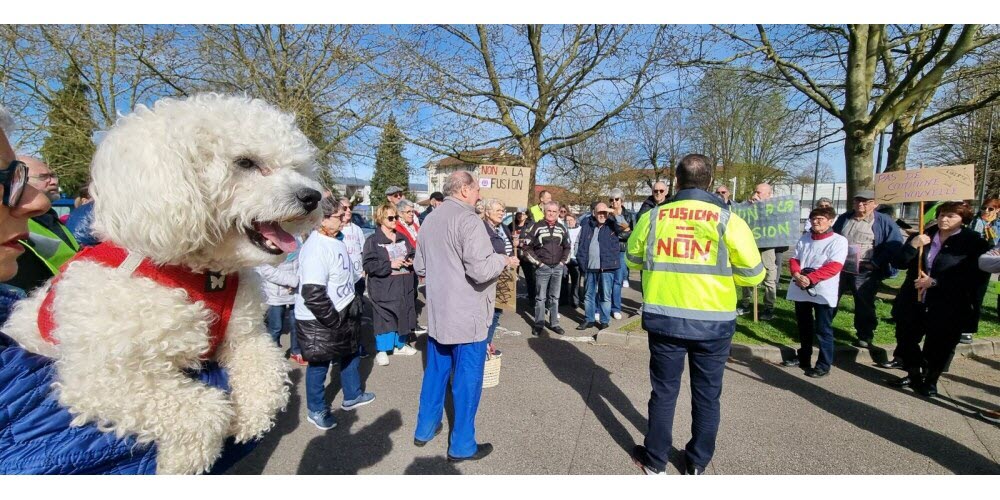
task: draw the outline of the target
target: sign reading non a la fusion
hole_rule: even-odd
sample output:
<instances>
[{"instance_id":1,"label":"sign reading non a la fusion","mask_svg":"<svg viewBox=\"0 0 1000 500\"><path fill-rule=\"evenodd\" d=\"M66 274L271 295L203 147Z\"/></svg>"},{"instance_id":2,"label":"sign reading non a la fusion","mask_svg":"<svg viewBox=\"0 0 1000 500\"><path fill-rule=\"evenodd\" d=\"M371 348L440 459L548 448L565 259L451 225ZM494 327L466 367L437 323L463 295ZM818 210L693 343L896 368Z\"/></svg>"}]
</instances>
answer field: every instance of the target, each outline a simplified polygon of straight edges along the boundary
<instances>
[{"instance_id":1,"label":"sign reading non a la fusion","mask_svg":"<svg viewBox=\"0 0 1000 500\"><path fill-rule=\"evenodd\" d=\"M529 178L532 170L526 167L491 165L478 165L477 173L482 198L496 198L503 202L507 207L527 208L529 203Z\"/></svg>"},{"instance_id":2,"label":"sign reading non a la fusion","mask_svg":"<svg viewBox=\"0 0 1000 500\"><path fill-rule=\"evenodd\" d=\"M800 210L799 201L791 196L783 196L753 203L745 202L732 204L731 210L746 222L754 235L758 248L770 248L794 246L801 236L800 225Z\"/></svg>"}]
</instances>

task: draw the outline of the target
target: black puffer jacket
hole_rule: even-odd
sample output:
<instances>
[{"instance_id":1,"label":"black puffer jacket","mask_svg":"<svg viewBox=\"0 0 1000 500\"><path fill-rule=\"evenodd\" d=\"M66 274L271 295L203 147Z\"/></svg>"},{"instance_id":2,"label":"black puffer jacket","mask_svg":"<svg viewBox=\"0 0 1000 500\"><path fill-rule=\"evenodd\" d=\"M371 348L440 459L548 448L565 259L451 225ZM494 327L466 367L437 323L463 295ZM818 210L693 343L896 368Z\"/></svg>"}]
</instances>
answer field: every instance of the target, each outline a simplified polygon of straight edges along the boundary
<instances>
[{"instance_id":1,"label":"black puffer jacket","mask_svg":"<svg viewBox=\"0 0 1000 500\"><path fill-rule=\"evenodd\" d=\"M342 311L336 311L326 294L326 287L315 285L305 285L302 290L305 301L309 304L311 296L321 294L326 297L330 307L324 315L314 313L316 320L296 320L297 338L303 358L310 362L327 362L358 351L360 320L362 312L362 302L360 296L356 295L351 303Z\"/></svg>"}]
</instances>

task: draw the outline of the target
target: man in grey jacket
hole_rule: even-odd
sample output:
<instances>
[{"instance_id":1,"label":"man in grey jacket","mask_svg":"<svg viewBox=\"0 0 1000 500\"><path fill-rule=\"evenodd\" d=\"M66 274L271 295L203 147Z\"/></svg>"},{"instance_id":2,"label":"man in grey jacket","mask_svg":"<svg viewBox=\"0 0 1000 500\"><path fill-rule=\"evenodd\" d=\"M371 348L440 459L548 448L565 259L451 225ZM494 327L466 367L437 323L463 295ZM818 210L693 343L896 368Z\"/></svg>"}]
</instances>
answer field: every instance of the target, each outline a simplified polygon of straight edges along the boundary
<instances>
[{"instance_id":1,"label":"man in grey jacket","mask_svg":"<svg viewBox=\"0 0 1000 500\"><path fill-rule=\"evenodd\" d=\"M483 222L476 214L474 207L480 196L477 180L465 170L450 174L444 185L445 201L427 217L421 229L421 242L415 254L414 267L417 274L426 277L426 290L429 338L427 344L427 360L422 384L414 442L415 446L424 446L441 430L446 388L451 377L454 417L447 460L454 462L481 459L493 450L491 443L477 444L475 436L475 419L481 395L486 349L487 330L493 317L496 280L506 266L517 266L518 259L495 253Z\"/></svg>"}]
</instances>

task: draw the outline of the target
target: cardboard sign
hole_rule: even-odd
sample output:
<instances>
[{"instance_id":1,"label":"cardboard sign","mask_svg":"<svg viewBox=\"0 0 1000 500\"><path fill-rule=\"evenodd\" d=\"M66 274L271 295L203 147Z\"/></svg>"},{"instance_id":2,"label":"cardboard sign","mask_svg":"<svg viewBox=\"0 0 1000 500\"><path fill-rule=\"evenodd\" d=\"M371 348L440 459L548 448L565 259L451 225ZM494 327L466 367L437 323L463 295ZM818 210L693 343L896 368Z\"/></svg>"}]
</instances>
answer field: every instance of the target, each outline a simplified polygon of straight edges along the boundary
<instances>
[{"instance_id":1,"label":"cardboard sign","mask_svg":"<svg viewBox=\"0 0 1000 500\"><path fill-rule=\"evenodd\" d=\"M497 280L496 289L496 298L495 307L502 310L516 312L516 292L518 275L516 269L511 269L510 267L506 267Z\"/></svg>"},{"instance_id":2,"label":"cardboard sign","mask_svg":"<svg viewBox=\"0 0 1000 500\"><path fill-rule=\"evenodd\" d=\"M783 196L753 203L746 202L733 204L730 209L747 223L754 235L758 248L765 248L788 247L794 246L801 236L800 225L800 205L798 200L791 196Z\"/></svg>"},{"instance_id":3,"label":"cardboard sign","mask_svg":"<svg viewBox=\"0 0 1000 500\"><path fill-rule=\"evenodd\" d=\"M491 198L496 198L503 202L507 207L516 208L527 208L529 201L529 189L531 169L524 167L492 165L479 165L476 173L479 179L480 194L482 199Z\"/></svg>"},{"instance_id":4,"label":"cardboard sign","mask_svg":"<svg viewBox=\"0 0 1000 500\"><path fill-rule=\"evenodd\" d=\"M880 203L896 203L925 201L966 200L975 198L975 183L974 164L943 167L928 167L920 169L886 172L877 175L875 181L876 200Z\"/></svg>"}]
</instances>

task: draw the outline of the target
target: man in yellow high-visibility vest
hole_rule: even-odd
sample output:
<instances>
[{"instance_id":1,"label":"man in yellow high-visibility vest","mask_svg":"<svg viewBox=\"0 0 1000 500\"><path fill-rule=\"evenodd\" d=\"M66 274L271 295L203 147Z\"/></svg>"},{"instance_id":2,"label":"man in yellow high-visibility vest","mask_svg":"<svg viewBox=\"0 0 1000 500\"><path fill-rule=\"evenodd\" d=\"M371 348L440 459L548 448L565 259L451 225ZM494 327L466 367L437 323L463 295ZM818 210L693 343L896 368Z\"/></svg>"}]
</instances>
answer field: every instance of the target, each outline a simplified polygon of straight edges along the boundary
<instances>
[{"instance_id":1,"label":"man in yellow high-visibility vest","mask_svg":"<svg viewBox=\"0 0 1000 500\"><path fill-rule=\"evenodd\" d=\"M720 417L720 402L723 374L736 324L737 286L754 286L764 279L765 272L753 235L748 226L717 197L707 191L711 185L713 169L709 158L694 154L683 157L676 169L676 184L679 190L671 202L651 209L638 220L629 239L626 259L630 269L642 270L643 304L642 324L648 335L652 392L649 404L649 423L644 445L635 446L632 459L647 474L664 474L672 442L672 424L685 356L689 356L692 399L693 435L685 447L684 469L687 474L703 474L714 453Z\"/></svg>"},{"instance_id":2,"label":"man in yellow high-visibility vest","mask_svg":"<svg viewBox=\"0 0 1000 500\"><path fill-rule=\"evenodd\" d=\"M30 234L28 240L20 241L25 251L18 259L18 273L9 283L22 289L29 293L43 284L52 277L58 274L58 269L80 251L80 245L66 226L59 221L58 214L51 209L45 213L29 220L28 227ZM58 175L51 170L48 165L39 159L28 156L18 156L18 160L24 162L28 168L29 184L48 196L51 202L60 199Z\"/></svg>"}]
</instances>

